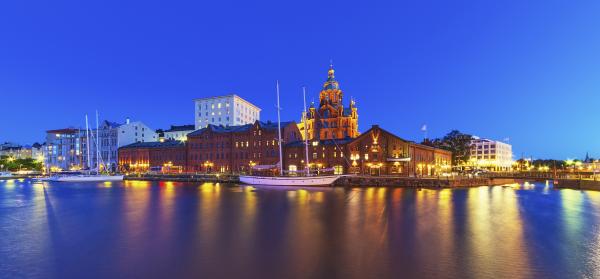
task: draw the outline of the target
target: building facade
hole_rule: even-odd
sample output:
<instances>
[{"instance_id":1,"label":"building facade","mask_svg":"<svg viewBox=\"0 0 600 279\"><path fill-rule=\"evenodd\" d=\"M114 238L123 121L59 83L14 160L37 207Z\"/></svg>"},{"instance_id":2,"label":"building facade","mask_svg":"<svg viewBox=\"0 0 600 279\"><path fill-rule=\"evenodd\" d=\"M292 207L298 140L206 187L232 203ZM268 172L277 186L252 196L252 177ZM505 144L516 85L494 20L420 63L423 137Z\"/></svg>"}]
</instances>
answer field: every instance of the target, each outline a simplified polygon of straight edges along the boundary
<instances>
[{"instance_id":1,"label":"building facade","mask_svg":"<svg viewBox=\"0 0 600 279\"><path fill-rule=\"evenodd\" d=\"M37 160L43 157L42 145L38 143L34 143L33 145L19 145L19 144L4 142L6 143L0 144L0 157L4 156L16 159L26 159L33 158Z\"/></svg>"},{"instance_id":2,"label":"building facade","mask_svg":"<svg viewBox=\"0 0 600 279\"><path fill-rule=\"evenodd\" d=\"M226 127L212 125L189 134L187 143L188 153L188 170L195 172L249 172L253 169L266 168L279 164L278 124L273 122L265 122L257 121L252 124ZM300 133L295 122L281 122L281 131L283 144L301 139Z\"/></svg>"},{"instance_id":3,"label":"building facade","mask_svg":"<svg viewBox=\"0 0 600 279\"><path fill-rule=\"evenodd\" d=\"M302 115L305 124L301 124L301 129L306 124L308 140L323 140L332 139L355 138L359 136L358 125L358 118L357 109L352 99L348 107L344 107L343 100L343 93L339 86L338 82L335 78L335 72L332 66L328 72L328 77L319 95L319 103L317 107L312 102L306 115Z\"/></svg>"},{"instance_id":4,"label":"building facade","mask_svg":"<svg viewBox=\"0 0 600 279\"><path fill-rule=\"evenodd\" d=\"M187 151L184 142L173 140L161 142L139 142L124 146L119 149L119 170L126 173L139 173L152 172L175 173L179 173L185 170L187 163Z\"/></svg>"},{"instance_id":5,"label":"building facade","mask_svg":"<svg viewBox=\"0 0 600 279\"><path fill-rule=\"evenodd\" d=\"M166 141L167 140L171 140L186 141L187 139L187 134L188 134L195 131L195 125L171 125L170 129L166 130L159 130L157 131L159 139Z\"/></svg>"},{"instance_id":6,"label":"building facade","mask_svg":"<svg viewBox=\"0 0 600 279\"><path fill-rule=\"evenodd\" d=\"M72 128L66 128L64 129L50 130L46 132L46 143L44 155L46 169L54 172L59 171L78 170L83 168L83 152L82 139L84 138L81 130Z\"/></svg>"},{"instance_id":7,"label":"building facade","mask_svg":"<svg viewBox=\"0 0 600 279\"><path fill-rule=\"evenodd\" d=\"M87 134L84 129L81 132L82 142L81 140L83 155L83 168L96 169L98 168L102 170L117 171L119 159L118 158L119 154L118 151L120 147L139 142L154 142L158 141L158 136L155 131L140 121L136 121L132 122L127 118L124 124L108 121L102 121L97 129L92 129L89 131L90 135L90 161L88 164L87 153ZM96 138L99 144L99 158L96 147L97 143Z\"/></svg>"},{"instance_id":8,"label":"building facade","mask_svg":"<svg viewBox=\"0 0 600 279\"><path fill-rule=\"evenodd\" d=\"M498 141L487 139L476 138L471 141L470 156L470 164L476 168L487 169L493 171L510 171L514 162L513 160L512 145Z\"/></svg>"},{"instance_id":9,"label":"building facade","mask_svg":"<svg viewBox=\"0 0 600 279\"><path fill-rule=\"evenodd\" d=\"M311 172L332 172L336 174L344 174L348 173L368 175L426 176L433 176L442 174L450 171L452 153L447 151L421 145L401 138L381 128L377 124L356 138L347 138L339 140L330 139L326 140L310 140L308 146L308 161ZM302 170L306 168L306 152L303 140L285 145L285 168L291 172Z\"/></svg>"},{"instance_id":10,"label":"building facade","mask_svg":"<svg viewBox=\"0 0 600 279\"><path fill-rule=\"evenodd\" d=\"M234 94L229 95L205 98L195 99L195 130L208 127L208 125L223 126L236 126L240 125L251 124L260 119L260 115L261 109L253 104Z\"/></svg>"}]
</instances>

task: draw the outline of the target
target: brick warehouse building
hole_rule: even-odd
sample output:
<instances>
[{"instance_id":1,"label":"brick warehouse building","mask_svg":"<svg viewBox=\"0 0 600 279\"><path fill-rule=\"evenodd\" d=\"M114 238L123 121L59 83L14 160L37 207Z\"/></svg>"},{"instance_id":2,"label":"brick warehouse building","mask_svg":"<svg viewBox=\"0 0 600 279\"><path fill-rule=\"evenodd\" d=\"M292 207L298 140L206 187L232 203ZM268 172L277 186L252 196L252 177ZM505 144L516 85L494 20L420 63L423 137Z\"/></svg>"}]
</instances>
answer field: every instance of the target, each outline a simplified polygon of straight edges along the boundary
<instances>
[{"instance_id":1,"label":"brick warehouse building","mask_svg":"<svg viewBox=\"0 0 600 279\"><path fill-rule=\"evenodd\" d=\"M312 170L328 170L338 174L349 173L379 175L417 176L430 176L439 174L450 169L452 153L447 151L426 146L405 140L381 128L377 124L356 138L347 138L339 140L314 140L309 142L309 162ZM285 145L284 168L291 171L302 170L305 165L305 153L304 142L298 141Z\"/></svg>"},{"instance_id":2,"label":"brick warehouse building","mask_svg":"<svg viewBox=\"0 0 600 279\"><path fill-rule=\"evenodd\" d=\"M174 172L180 172L185 171L187 164L187 154L184 142L178 141L167 141L163 142L141 142L135 143L119 148L119 169L123 172L139 172L141 173L151 171Z\"/></svg>"},{"instance_id":3,"label":"brick warehouse building","mask_svg":"<svg viewBox=\"0 0 600 279\"><path fill-rule=\"evenodd\" d=\"M269 168L274 169L279 160L276 123L258 121L253 124L227 127L212 125L189 134L187 142L173 141L137 143L126 146L119 149L119 164L123 172L136 172L159 171L166 172L191 172L248 173L252 169ZM433 176L449 170L451 162L451 152L426 146L403 139L375 125L357 138L318 140L309 141L309 159L311 170L321 172L333 172L337 174L345 174L349 173L379 175L418 176ZM294 172L303 170L305 165L305 152L304 143L294 122L284 122L282 128L284 169Z\"/></svg>"},{"instance_id":4,"label":"brick warehouse building","mask_svg":"<svg viewBox=\"0 0 600 279\"><path fill-rule=\"evenodd\" d=\"M187 144L188 161L187 170L193 172L221 172L236 173L248 171L251 167L275 165L279 162L278 123L257 121L253 124L226 127L210 125L189 134ZM295 122L281 122L281 130L283 144L296 141L302 138Z\"/></svg>"}]
</instances>

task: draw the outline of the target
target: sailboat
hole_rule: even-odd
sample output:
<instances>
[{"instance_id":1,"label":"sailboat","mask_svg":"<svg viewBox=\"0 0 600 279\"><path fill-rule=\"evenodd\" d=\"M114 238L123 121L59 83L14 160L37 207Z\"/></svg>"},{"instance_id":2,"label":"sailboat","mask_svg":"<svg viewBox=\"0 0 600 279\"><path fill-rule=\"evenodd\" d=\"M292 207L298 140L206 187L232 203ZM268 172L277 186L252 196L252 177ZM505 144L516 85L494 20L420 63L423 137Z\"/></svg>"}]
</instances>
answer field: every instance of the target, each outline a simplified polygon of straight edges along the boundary
<instances>
[{"instance_id":1,"label":"sailboat","mask_svg":"<svg viewBox=\"0 0 600 279\"><path fill-rule=\"evenodd\" d=\"M96 112L96 138L95 136L96 144L96 166L95 174L92 173L90 164L91 160L90 151L90 132L88 118L86 113L86 120L87 162L88 174L68 175L57 175L49 177L46 181L59 182L101 182L118 181L122 181L124 177L123 175L100 174L100 161L101 153L99 147L99 132L100 134L98 119L98 112Z\"/></svg>"},{"instance_id":2,"label":"sailboat","mask_svg":"<svg viewBox=\"0 0 600 279\"><path fill-rule=\"evenodd\" d=\"M307 137L306 114L306 107L305 88L303 88L304 104L304 117L303 117L305 138L304 142L306 154L306 176L302 177L267 176L240 176L239 178L242 183L254 185L283 186L327 186L333 184L341 175L317 176L311 176L308 166L308 150ZM283 168L282 142L281 131L280 107L279 92L279 84L278 81L276 85L277 91L277 113L278 123L279 161L278 166L280 175L284 173Z\"/></svg>"}]
</instances>

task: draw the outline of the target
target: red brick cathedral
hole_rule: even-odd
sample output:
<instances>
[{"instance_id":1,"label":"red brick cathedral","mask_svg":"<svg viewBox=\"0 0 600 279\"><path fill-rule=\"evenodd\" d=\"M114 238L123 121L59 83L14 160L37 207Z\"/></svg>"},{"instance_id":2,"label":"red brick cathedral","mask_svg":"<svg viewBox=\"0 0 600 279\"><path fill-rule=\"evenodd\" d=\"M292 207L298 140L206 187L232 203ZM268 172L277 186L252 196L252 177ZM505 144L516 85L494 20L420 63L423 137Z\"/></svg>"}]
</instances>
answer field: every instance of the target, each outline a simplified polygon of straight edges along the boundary
<instances>
[{"instance_id":1,"label":"red brick cathedral","mask_svg":"<svg viewBox=\"0 0 600 279\"><path fill-rule=\"evenodd\" d=\"M342 139L348 137L355 138L361 134L358 131L358 118L357 109L353 100L350 101L349 107L344 107L343 102L343 93L339 86L339 83L335 79L333 66L331 66L328 72L328 78L324 84L319 96L319 104L317 109L312 102L306 117L307 135L310 140Z\"/></svg>"}]
</instances>

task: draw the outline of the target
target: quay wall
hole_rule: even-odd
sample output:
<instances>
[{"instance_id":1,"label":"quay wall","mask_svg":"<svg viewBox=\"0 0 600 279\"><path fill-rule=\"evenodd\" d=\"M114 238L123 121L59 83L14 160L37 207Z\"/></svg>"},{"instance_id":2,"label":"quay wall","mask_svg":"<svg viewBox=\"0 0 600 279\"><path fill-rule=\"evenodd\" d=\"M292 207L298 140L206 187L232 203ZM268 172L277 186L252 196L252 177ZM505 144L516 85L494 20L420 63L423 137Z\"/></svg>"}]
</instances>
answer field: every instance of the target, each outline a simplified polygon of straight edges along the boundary
<instances>
[{"instance_id":1,"label":"quay wall","mask_svg":"<svg viewBox=\"0 0 600 279\"><path fill-rule=\"evenodd\" d=\"M516 179L508 178L427 178L402 177L380 176L356 176L343 176L335 182L334 186L343 187L370 187L374 186L389 187L429 188L455 188L468 187L491 186L511 184L516 182ZM181 174L174 175L172 174L167 175L159 174L146 174L142 175L134 175L126 176L124 180L162 181L187 182L202 182L225 183L239 183L239 176L235 175Z\"/></svg>"},{"instance_id":2,"label":"quay wall","mask_svg":"<svg viewBox=\"0 0 600 279\"><path fill-rule=\"evenodd\" d=\"M568 189L589 190L591 190L600 191L600 181L596 180L588 180L568 179L560 179L562 180L558 180L558 184L554 186L556 187L554 188L561 189L561 188Z\"/></svg>"},{"instance_id":3,"label":"quay wall","mask_svg":"<svg viewBox=\"0 0 600 279\"><path fill-rule=\"evenodd\" d=\"M422 178L400 177L387 177L365 176L344 176L336 181L335 186L367 187L370 186L395 187L422 188L455 188L468 187L491 186L511 184L517 181L514 179L504 178L500 179L490 178L458 178L454 179L446 178Z\"/></svg>"}]
</instances>

